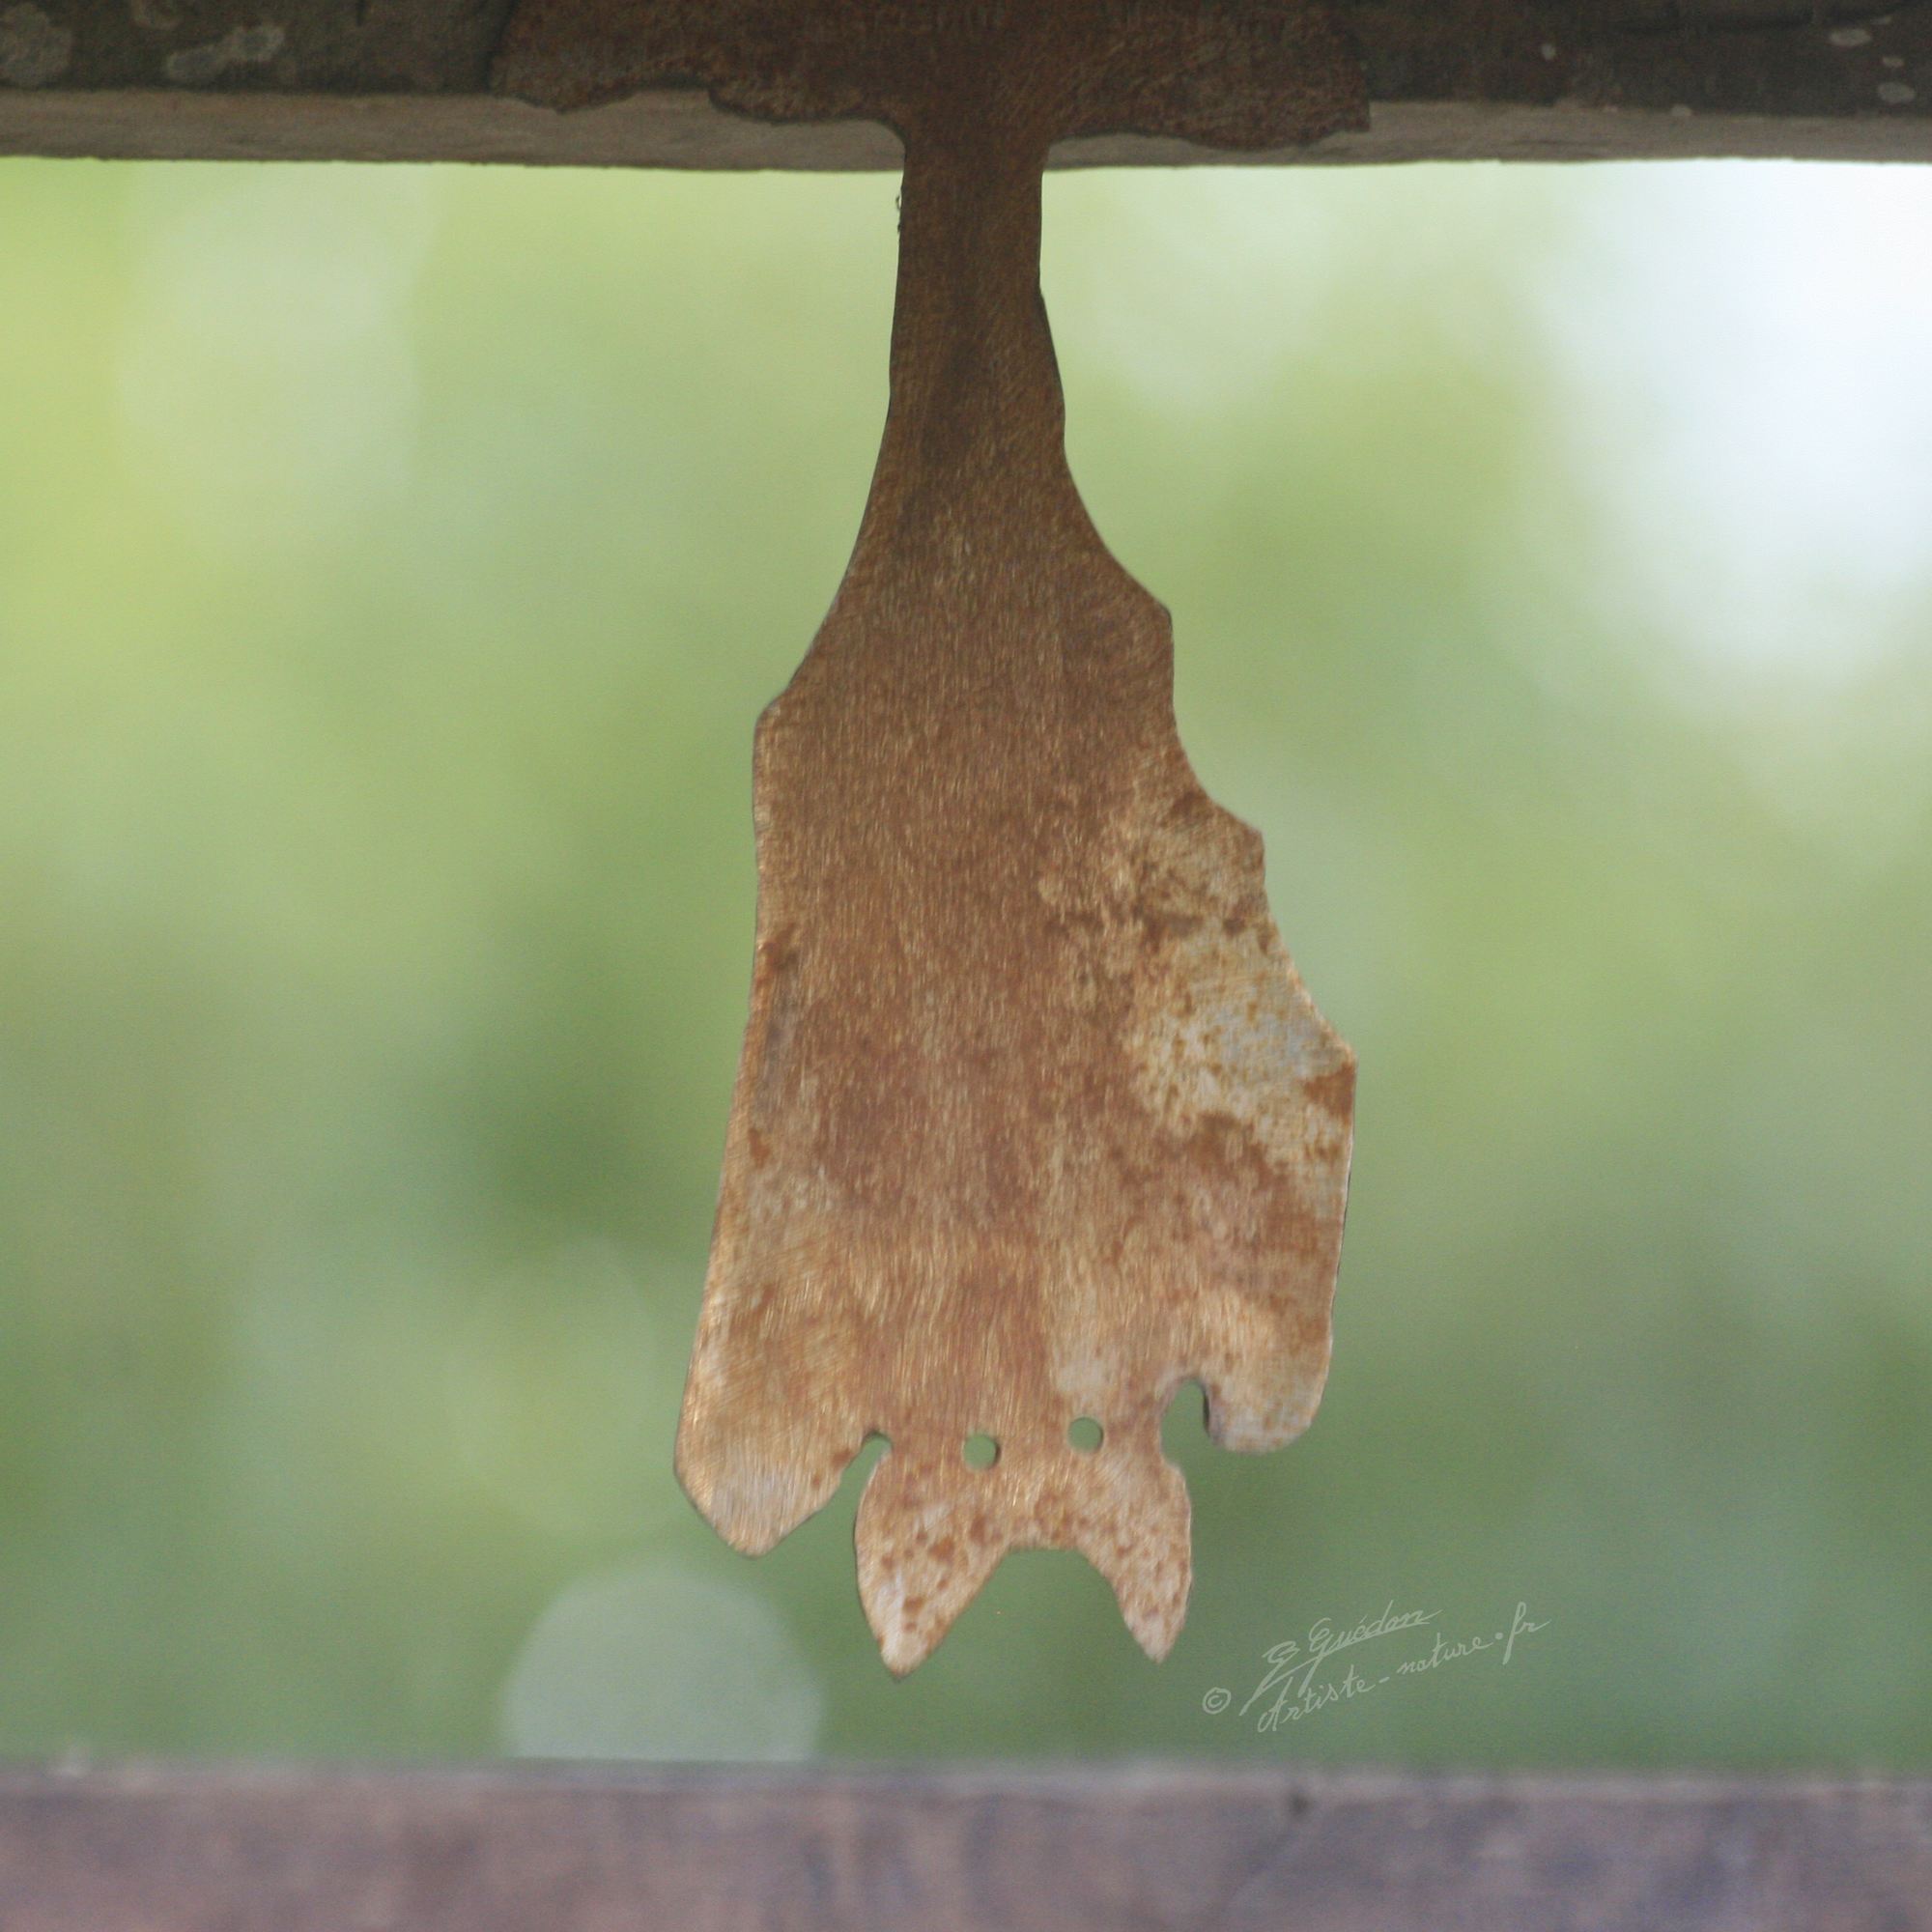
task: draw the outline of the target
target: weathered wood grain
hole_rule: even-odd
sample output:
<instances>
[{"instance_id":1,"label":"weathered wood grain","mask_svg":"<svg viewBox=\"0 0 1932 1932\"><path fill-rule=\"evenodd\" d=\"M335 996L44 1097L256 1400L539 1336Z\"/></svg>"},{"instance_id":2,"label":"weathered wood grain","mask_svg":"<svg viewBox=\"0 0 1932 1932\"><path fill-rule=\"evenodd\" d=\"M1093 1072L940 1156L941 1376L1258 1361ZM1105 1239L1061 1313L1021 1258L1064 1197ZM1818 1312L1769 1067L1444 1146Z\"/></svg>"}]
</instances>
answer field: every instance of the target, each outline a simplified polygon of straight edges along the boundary
<instances>
[{"instance_id":1,"label":"weathered wood grain","mask_svg":"<svg viewBox=\"0 0 1932 1932\"><path fill-rule=\"evenodd\" d=\"M479 1770L412 1773L135 1769L71 1775L0 1771L0 1923L10 1932L1914 1932L1932 1927L1932 1783L1346 1776L1147 1766L1111 1769L748 1772Z\"/></svg>"},{"instance_id":2,"label":"weathered wood grain","mask_svg":"<svg viewBox=\"0 0 1932 1932\"><path fill-rule=\"evenodd\" d=\"M511 0L0 0L0 153L499 160L697 167L895 168L896 144L866 123L771 128L713 107L700 93L670 90L574 117L492 96L488 78ZM1360 51L1373 107L1370 127L1264 157L1340 162L1442 157L1542 158L1736 154L1861 158L1932 158L1932 6L1918 0L1888 6L1807 0L1337 0L1336 10ZM1063 143L1054 156L1063 165L1227 157L1145 134Z\"/></svg>"},{"instance_id":3,"label":"weathered wood grain","mask_svg":"<svg viewBox=\"0 0 1932 1932\"><path fill-rule=\"evenodd\" d=\"M1213 1439L1246 1451L1282 1445L1310 1423L1324 1381L1350 1149L1355 1063L1303 989L1267 912L1259 837L1207 798L1176 732L1169 615L1105 551L1066 465L1062 394L1038 283L1041 170L1056 136L1134 128L1237 148L1313 138L1365 117L1360 67L1324 10L1293 0L1234 13L1186 0L978 0L938 9L817 0L523 0L498 63L505 87L547 103L587 106L681 74L761 119L883 118L906 142L888 419L869 498L844 581L802 668L759 722L753 765L758 870L756 962L709 1269L676 1447L677 1472L697 1509L740 1550L760 1554L831 1499L868 1435L887 1438L859 1503L860 1595L890 1668L920 1663L1010 1548L1077 1548L1109 1580L1137 1640L1158 1659L1181 1627L1190 1577L1188 1494L1160 1444L1162 1415L1183 1380L1204 1386Z\"/></svg>"}]
</instances>

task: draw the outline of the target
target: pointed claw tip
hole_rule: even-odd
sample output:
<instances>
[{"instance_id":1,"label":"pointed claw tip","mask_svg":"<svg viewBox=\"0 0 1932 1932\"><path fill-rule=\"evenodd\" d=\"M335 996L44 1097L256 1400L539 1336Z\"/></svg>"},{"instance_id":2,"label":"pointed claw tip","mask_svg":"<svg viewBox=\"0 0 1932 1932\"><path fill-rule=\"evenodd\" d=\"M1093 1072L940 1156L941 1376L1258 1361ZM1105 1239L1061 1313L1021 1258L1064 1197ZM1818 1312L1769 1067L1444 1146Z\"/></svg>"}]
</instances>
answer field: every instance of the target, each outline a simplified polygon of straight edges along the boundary
<instances>
[{"instance_id":1,"label":"pointed claw tip","mask_svg":"<svg viewBox=\"0 0 1932 1932\"><path fill-rule=\"evenodd\" d=\"M748 1493L745 1488L691 1471L680 1459L674 1466L681 1487L696 1512L730 1548L749 1558L768 1554L810 1510L786 1497L775 1509L772 1495Z\"/></svg>"},{"instance_id":2,"label":"pointed claw tip","mask_svg":"<svg viewBox=\"0 0 1932 1932\"><path fill-rule=\"evenodd\" d=\"M764 1526L753 1527L707 1519L724 1542L737 1552L749 1558L760 1557L770 1552L782 1538L783 1532L773 1532Z\"/></svg>"}]
</instances>

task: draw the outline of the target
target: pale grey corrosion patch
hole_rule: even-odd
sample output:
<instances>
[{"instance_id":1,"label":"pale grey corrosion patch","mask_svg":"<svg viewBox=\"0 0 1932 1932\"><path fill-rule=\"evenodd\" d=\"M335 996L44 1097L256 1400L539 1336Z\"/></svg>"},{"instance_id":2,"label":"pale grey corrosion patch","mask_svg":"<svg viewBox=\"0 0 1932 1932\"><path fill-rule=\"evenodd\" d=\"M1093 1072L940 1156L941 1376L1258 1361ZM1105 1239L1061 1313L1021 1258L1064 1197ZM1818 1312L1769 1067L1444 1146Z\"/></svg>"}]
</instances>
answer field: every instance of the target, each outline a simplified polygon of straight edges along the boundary
<instances>
[{"instance_id":1,"label":"pale grey corrosion patch","mask_svg":"<svg viewBox=\"0 0 1932 1932\"><path fill-rule=\"evenodd\" d=\"M72 57L73 34L69 27L55 22L39 5L19 4L0 10L0 83L25 89L44 86L65 72Z\"/></svg>"},{"instance_id":2,"label":"pale grey corrosion patch","mask_svg":"<svg viewBox=\"0 0 1932 1932\"><path fill-rule=\"evenodd\" d=\"M169 55L163 64L167 79L182 85L199 85L213 80L231 67L260 65L272 60L286 43L285 29L277 23L263 23L248 27L237 27L218 40Z\"/></svg>"}]
</instances>

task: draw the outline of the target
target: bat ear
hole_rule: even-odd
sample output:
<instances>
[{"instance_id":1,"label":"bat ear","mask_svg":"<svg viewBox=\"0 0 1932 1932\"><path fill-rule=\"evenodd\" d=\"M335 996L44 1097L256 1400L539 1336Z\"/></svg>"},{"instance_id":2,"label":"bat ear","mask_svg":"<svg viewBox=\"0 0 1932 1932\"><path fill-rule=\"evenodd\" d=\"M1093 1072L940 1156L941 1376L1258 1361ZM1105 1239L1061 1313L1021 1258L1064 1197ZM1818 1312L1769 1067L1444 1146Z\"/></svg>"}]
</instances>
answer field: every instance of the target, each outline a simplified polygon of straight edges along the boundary
<instances>
[{"instance_id":1,"label":"bat ear","mask_svg":"<svg viewBox=\"0 0 1932 1932\"><path fill-rule=\"evenodd\" d=\"M1170 136L1219 148L1253 149L1295 146L1370 124L1367 76L1351 37L1328 8L1293 0L1266 0L1236 7L1209 0L1104 0L1101 49L1076 75L1069 134L1136 133Z\"/></svg>"},{"instance_id":2,"label":"bat ear","mask_svg":"<svg viewBox=\"0 0 1932 1932\"><path fill-rule=\"evenodd\" d=\"M952 1446L929 1438L890 1448L874 1466L861 1499L855 1533L862 1601L887 1665L903 1676L928 1656L1011 1548L1065 1547L1080 1550L1112 1586L1124 1620L1143 1650L1157 1662L1168 1653L1182 1624L1191 1578L1189 1502L1183 1477L1160 1453L1157 1419L1150 1413L1144 1428L1112 1435L1104 1454L1091 1456L1060 1444L1018 1441L1010 1474L1004 1455L997 1469L970 1469Z\"/></svg>"},{"instance_id":3,"label":"bat ear","mask_svg":"<svg viewBox=\"0 0 1932 1932\"><path fill-rule=\"evenodd\" d=\"M1167 1656L1182 1626L1191 1583L1191 1509L1184 1477L1159 1452L1156 1439L1126 1463L1107 1489L1097 1490L1085 1503L1075 1532L1075 1545L1112 1587L1123 1618L1142 1650L1157 1663Z\"/></svg>"},{"instance_id":4,"label":"bat ear","mask_svg":"<svg viewBox=\"0 0 1932 1932\"><path fill-rule=\"evenodd\" d=\"M901 1677L924 1661L985 1582L1009 1548L1009 1530L999 1513L972 1500L973 1472L934 1455L890 1446L874 1466L862 1494L855 1528L859 1587L866 1613L888 1668Z\"/></svg>"}]
</instances>

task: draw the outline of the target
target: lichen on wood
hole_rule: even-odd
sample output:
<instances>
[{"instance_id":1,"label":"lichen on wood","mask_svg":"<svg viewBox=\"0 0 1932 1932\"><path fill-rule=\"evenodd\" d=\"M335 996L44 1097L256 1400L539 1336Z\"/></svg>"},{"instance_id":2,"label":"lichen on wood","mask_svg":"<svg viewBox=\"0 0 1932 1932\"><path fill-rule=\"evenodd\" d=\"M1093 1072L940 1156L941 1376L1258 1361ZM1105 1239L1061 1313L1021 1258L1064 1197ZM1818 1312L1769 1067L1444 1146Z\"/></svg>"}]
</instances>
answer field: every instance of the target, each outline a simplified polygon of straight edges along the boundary
<instances>
[{"instance_id":1,"label":"lichen on wood","mask_svg":"<svg viewBox=\"0 0 1932 1932\"><path fill-rule=\"evenodd\" d=\"M594 114L553 114L493 91L491 76L511 12L510 0L307 0L285 7L249 0L0 0L0 153L488 160L712 168L895 168L897 149L866 121L759 122L712 107L700 88L656 83ZM1339 163L1448 157L1565 158L1744 155L1932 159L1932 4L1866 0L1334 0L1333 18L1357 53L1374 111L1369 128L1241 153ZM1055 165L1199 161L1230 151L1144 134L1080 137L1058 145ZM1264 15L1274 0L1216 0L1229 22ZM849 9L848 0L802 0L792 24ZM681 11L638 0L622 12L648 25ZM900 16L935 11L925 0L895 0Z\"/></svg>"}]
</instances>

